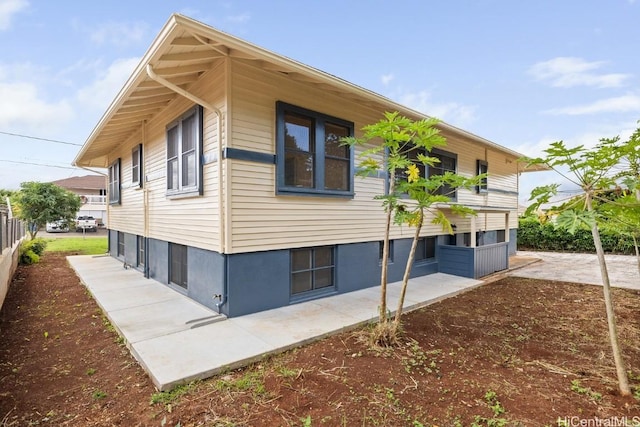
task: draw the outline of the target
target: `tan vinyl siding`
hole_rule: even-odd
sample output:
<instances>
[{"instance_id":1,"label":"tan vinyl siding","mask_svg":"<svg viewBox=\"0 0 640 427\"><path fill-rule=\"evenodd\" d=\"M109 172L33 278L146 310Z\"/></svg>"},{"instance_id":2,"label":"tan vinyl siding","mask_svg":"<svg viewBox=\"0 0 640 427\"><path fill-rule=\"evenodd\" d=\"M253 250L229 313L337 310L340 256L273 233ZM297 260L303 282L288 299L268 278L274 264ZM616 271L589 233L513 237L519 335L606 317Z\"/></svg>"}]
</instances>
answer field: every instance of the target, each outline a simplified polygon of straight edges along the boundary
<instances>
[{"instance_id":1,"label":"tan vinyl siding","mask_svg":"<svg viewBox=\"0 0 640 427\"><path fill-rule=\"evenodd\" d=\"M355 178L355 197L350 199L304 196L276 196L276 165L236 160L226 160L230 168L231 190L231 244L226 250L233 253L307 246L382 240L385 220L380 201L373 200L373 196L384 193L385 180L376 178ZM357 136L361 128L382 118L383 110L376 110L332 94L328 91L263 70L240 61L233 61L232 66L232 147L272 154L276 151L275 125L276 121L275 103L279 100L304 108L353 122ZM485 147L445 134L449 137L447 146L442 149L458 154L458 172L470 176L476 174L476 159L485 159ZM482 205L485 196L476 195L474 191L460 190L458 197L459 202ZM414 231L407 227L393 227L392 238L410 238ZM440 227L431 224L428 217L422 235L442 234ZM463 224L470 221L457 219ZM499 215L502 219L504 225L504 215Z\"/></svg>"},{"instance_id":2,"label":"tan vinyl siding","mask_svg":"<svg viewBox=\"0 0 640 427\"><path fill-rule=\"evenodd\" d=\"M124 144L120 146L110 154L111 161L115 161L119 156L120 160L120 184L121 204L108 205L108 224L109 228L128 233L143 235L144 225L143 193L138 186L131 185L132 173L132 149L141 142L141 133L137 133Z\"/></svg>"},{"instance_id":3,"label":"tan vinyl siding","mask_svg":"<svg viewBox=\"0 0 640 427\"><path fill-rule=\"evenodd\" d=\"M123 191L122 206L112 208L109 213L110 228L135 234L144 235L144 191L148 191L148 237L218 251L220 243L218 204L217 160L203 166L203 195L184 198L167 198L166 193L166 127L195 105L193 102L182 97L178 96L164 111L156 115L146 126L146 140L144 146L144 174L149 180L144 183L145 190L131 190ZM225 108L225 75L222 64L207 72L206 76L188 90L205 101L210 102L224 112ZM203 153L208 157L217 156L217 117L215 113L204 108ZM129 148L123 149L122 170L123 182L131 182L131 144Z\"/></svg>"},{"instance_id":4,"label":"tan vinyl siding","mask_svg":"<svg viewBox=\"0 0 640 427\"><path fill-rule=\"evenodd\" d=\"M384 192L385 179L354 177L354 199L343 198L276 195L276 165L227 158L222 164L226 181L222 187L223 197L229 204L226 210L228 223L225 253L235 253L382 240L385 218L380 202L372 198ZM122 157L122 205L109 208L110 228L144 236L146 227L148 237L216 251L221 248L218 183L218 160L204 164L203 186L205 195L185 198L167 198L166 193L166 127L194 105L191 101L178 96L167 108L146 124L144 143L144 190L124 187L131 181L131 148L142 141L142 131L111 153L110 158ZM352 122L358 136L361 128L382 119L384 110L338 96L325 89L295 80L275 72L266 71L244 60L227 59L230 63L217 65L188 90L223 111L223 142L229 130L228 147L275 155L276 102L280 101ZM517 195L508 192L517 192L516 164L505 161L505 155L452 133L444 135L449 143L442 149L456 154L458 172L468 176L476 175L476 160L489 161L489 187L506 191L478 194L474 191L459 190L457 202L476 206L513 207L511 226L517 225ZM218 156L217 118L214 112L204 109L204 155L210 159ZM481 214L477 220L477 228L482 230L503 229L504 214ZM408 227L392 227L392 238L411 238L414 231ZM432 224L427 217L422 235L442 234L440 227ZM452 217L459 233L469 231L470 220ZM144 216L145 192L148 200L148 217Z\"/></svg>"}]
</instances>

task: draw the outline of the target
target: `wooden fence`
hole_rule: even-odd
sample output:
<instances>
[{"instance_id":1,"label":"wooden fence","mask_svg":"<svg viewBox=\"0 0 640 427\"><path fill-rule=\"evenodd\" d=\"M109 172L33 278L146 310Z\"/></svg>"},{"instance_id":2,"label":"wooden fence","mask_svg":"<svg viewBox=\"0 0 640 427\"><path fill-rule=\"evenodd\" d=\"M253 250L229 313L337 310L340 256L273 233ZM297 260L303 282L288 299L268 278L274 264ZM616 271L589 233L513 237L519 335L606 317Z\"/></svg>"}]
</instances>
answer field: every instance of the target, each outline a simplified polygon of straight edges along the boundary
<instances>
[{"instance_id":1,"label":"wooden fence","mask_svg":"<svg viewBox=\"0 0 640 427\"><path fill-rule=\"evenodd\" d=\"M25 234L25 228L24 224L21 220L14 218L9 218L6 212L0 210L0 253L2 253L5 249L13 246L13 244L23 238Z\"/></svg>"}]
</instances>

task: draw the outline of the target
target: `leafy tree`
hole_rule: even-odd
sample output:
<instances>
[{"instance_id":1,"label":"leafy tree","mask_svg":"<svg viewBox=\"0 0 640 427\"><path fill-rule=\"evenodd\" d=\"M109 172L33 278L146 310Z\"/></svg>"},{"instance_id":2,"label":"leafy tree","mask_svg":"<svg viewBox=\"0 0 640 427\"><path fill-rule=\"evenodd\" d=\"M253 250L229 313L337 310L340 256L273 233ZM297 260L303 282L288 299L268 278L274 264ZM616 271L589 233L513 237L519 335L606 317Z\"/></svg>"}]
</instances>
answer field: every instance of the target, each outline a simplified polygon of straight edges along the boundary
<instances>
[{"instance_id":1,"label":"leafy tree","mask_svg":"<svg viewBox=\"0 0 640 427\"><path fill-rule=\"evenodd\" d=\"M542 158L526 159L530 165L537 164L547 165L561 176L582 190L582 195L564 206L557 219L557 225L572 234L582 227L587 226L591 231L601 272L609 335L616 369L620 393L625 396L631 394L624 362L619 345L609 279L596 213L594 209L594 200L609 192L616 184L613 170L620 163L623 152L618 137L609 139L601 139L599 144L593 149L589 150L582 146L571 148L566 147L563 141L554 142L545 150L546 156ZM528 213L537 210L541 204L549 202L553 196L557 195L560 184L552 184L533 189L530 200L536 200L528 209Z\"/></svg>"},{"instance_id":2,"label":"leafy tree","mask_svg":"<svg viewBox=\"0 0 640 427\"><path fill-rule=\"evenodd\" d=\"M609 228L613 228L616 232L622 235L631 237L635 251L637 264L639 275L640 273L640 250L639 246L640 236L640 200L634 195L627 192L614 200L601 205L600 210Z\"/></svg>"},{"instance_id":3,"label":"leafy tree","mask_svg":"<svg viewBox=\"0 0 640 427\"><path fill-rule=\"evenodd\" d=\"M373 124L364 126L362 138L344 138L343 142L351 146L358 145L366 146L360 157L358 175L366 177L384 170L389 177L388 191L374 198L381 201L386 216L383 246L381 277L381 289L378 327L375 333L375 341L381 345L391 345L396 342L404 300L417 245L426 212L433 211L433 224L440 224L445 231L452 233L451 223L444 213L437 208L436 204L450 202L447 191L452 192L461 186L471 187L478 184L481 178L465 178L450 172L429 177L423 176L426 167L433 166L439 162L438 158L427 156L433 148L447 144L435 126L439 121L433 118L415 121L401 115L397 112L386 112L383 119ZM416 227L403 278L403 283L395 318L390 322L386 300L388 272L389 238L392 221L396 224ZM472 210L452 204L451 210L460 214L471 214Z\"/></svg>"},{"instance_id":4,"label":"leafy tree","mask_svg":"<svg viewBox=\"0 0 640 427\"><path fill-rule=\"evenodd\" d=\"M35 238L39 229L44 226L49 222L60 220L72 221L80 207L81 204L79 196L52 183L30 182L22 182L20 190L15 197L15 201L17 205L18 217L24 220L29 224L28 228L31 239Z\"/></svg>"},{"instance_id":5,"label":"leafy tree","mask_svg":"<svg viewBox=\"0 0 640 427\"><path fill-rule=\"evenodd\" d=\"M7 205L6 201L7 197L11 199L16 193L16 191L3 189L0 189L0 206L5 206Z\"/></svg>"},{"instance_id":6,"label":"leafy tree","mask_svg":"<svg viewBox=\"0 0 640 427\"><path fill-rule=\"evenodd\" d=\"M622 233L632 237L636 256L638 270L640 274L640 250L639 246L640 234L640 128L638 128L624 144L620 147L622 155L623 170L617 174L616 178L620 179L627 191L617 192L619 197L615 200L604 204L610 219L611 217L619 226Z\"/></svg>"}]
</instances>

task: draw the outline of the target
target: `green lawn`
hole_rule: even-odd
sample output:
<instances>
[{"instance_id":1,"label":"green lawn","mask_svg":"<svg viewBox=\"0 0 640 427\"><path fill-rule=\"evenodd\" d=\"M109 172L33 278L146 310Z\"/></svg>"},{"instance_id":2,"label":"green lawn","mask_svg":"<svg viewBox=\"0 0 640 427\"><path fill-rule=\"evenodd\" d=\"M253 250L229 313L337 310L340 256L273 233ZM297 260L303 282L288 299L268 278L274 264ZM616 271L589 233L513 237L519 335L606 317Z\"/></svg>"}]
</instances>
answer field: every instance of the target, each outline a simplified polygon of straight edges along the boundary
<instances>
[{"instance_id":1,"label":"green lawn","mask_svg":"<svg viewBox=\"0 0 640 427\"><path fill-rule=\"evenodd\" d=\"M76 237L70 238L47 239L47 245L45 251L48 252L74 252L85 255L90 255L103 254L107 252L107 237L96 237L89 238Z\"/></svg>"}]
</instances>

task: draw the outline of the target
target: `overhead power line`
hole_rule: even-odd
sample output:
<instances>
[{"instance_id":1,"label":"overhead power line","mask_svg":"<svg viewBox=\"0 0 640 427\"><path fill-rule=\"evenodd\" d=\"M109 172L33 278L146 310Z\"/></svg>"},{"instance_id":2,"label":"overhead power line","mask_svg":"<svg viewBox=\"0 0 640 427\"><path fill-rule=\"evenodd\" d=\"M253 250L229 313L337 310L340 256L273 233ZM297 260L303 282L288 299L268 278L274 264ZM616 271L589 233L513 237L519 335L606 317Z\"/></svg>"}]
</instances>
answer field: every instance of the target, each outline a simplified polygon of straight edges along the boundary
<instances>
[{"instance_id":1,"label":"overhead power line","mask_svg":"<svg viewBox=\"0 0 640 427\"><path fill-rule=\"evenodd\" d=\"M48 167L66 169L70 169L74 170L78 169L78 168L67 166L61 166L48 164L44 164L29 162L6 160L0 159L0 162L13 163L18 164L33 165L37 166Z\"/></svg>"},{"instance_id":2,"label":"overhead power line","mask_svg":"<svg viewBox=\"0 0 640 427\"><path fill-rule=\"evenodd\" d=\"M77 146L81 146L84 144L75 143L45 138L43 138L27 135L0 131L0 134L19 137L24 138L37 140L56 143L60 144Z\"/></svg>"}]
</instances>

